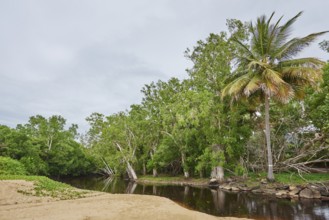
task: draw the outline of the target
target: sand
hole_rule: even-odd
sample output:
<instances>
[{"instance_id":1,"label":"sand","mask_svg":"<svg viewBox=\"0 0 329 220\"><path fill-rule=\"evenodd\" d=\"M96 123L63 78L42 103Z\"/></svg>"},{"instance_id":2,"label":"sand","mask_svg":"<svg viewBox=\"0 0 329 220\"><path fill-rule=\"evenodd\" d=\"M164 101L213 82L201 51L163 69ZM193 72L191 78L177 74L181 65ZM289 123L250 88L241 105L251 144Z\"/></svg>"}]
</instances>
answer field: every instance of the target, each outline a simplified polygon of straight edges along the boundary
<instances>
[{"instance_id":1,"label":"sand","mask_svg":"<svg viewBox=\"0 0 329 220\"><path fill-rule=\"evenodd\" d=\"M17 190L25 190L33 188L33 183L21 180L4 180L0 182L0 220L19 220L23 219L34 220L62 220L66 219L73 220L110 220L108 219L123 220L133 219L140 220L157 220L168 219L173 220L177 219L186 220L228 220L243 219L238 218L222 217L217 217L194 211L184 208L166 198L155 196L120 194L112 194L96 192L91 193L85 198L70 200L58 200L48 197L39 197L18 193Z\"/></svg>"}]
</instances>

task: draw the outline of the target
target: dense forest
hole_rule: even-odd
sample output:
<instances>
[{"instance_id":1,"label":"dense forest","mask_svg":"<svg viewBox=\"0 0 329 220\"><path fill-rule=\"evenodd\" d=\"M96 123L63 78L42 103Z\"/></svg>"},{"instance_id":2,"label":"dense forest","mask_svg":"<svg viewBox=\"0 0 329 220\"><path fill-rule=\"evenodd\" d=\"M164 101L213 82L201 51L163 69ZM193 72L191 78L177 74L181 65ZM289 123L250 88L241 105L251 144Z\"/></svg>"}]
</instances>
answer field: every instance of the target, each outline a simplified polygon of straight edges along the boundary
<instances>
[{"instance_id":1,"label":"dense forest","mask_svg":"<svg viewBox=\"0 0 329 220\"><path fill-rule=\"evenodd\" d=\"M314 33L300 38L289 38L292 26L301 13L285 22L272 20L274 13L268 18L262 15L253 23L244 23L236 19L227 20L227 30L216 34L212 33L204 40L198 41L194 47L186 50L184 55L194 64L187 72L188 76L183 81L173 77L167 81L152 82L142 88L143 99L141 103L133 105L128 110L107 116L100 113L93 113L86 118L90 126L89 131L84 134L77 134L78 125L66 126L66 120L61 116L52 116L48 118L39 115L30 117L28 123L12 128L0 124L0 159L7 157L17 160L25 167L27 173L31 174L57 176L70 175L81 175L99 172L120 175L128 174L131 179L136 179L138 175L151 174L155 176L161 174L208 177L212 176L222 178L218 172L222 170L233 175L248 175L248 172L268 172L268 178L274 180L273 173L290 171L305 172L320 172L329 166L329 64L314 58L296 58L296 55L325 32ZM329 41L323 41L319 46L324 50L329 52Z\"/></svg>"}]
</instances>

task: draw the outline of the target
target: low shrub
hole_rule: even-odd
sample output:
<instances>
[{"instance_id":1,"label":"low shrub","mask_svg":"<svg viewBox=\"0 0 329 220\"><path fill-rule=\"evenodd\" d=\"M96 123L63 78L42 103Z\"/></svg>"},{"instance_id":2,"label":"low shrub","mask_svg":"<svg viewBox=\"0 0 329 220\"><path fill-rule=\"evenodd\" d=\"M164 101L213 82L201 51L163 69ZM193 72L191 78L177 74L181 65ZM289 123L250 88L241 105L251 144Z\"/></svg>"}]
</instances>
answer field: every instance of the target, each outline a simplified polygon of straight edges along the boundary
<instances>
[{"instance_id":1,"label":"low shrub","mask_svg":"<svg viewBox=\"0 0 329 220\"><path fill-rule=\"evenodd\" d=\"M27 172L23 164L20 162L14 159L8 157L4 157L0 156L0 175L23 175L27 174Z\"/></svg>"}]
</instances>

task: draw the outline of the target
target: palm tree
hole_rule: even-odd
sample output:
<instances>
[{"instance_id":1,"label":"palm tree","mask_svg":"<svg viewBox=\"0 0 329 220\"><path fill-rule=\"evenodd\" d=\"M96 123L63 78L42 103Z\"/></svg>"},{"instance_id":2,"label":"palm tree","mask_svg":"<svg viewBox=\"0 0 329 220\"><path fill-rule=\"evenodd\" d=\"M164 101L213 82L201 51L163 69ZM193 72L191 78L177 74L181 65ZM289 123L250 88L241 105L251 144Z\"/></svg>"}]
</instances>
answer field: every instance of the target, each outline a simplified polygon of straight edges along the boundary
<instances>
[{"instance_id":1,"label":"palm tree","mask_svg":"<svg viewBox=\"0 0 329 220\"><path fill-rule=\"evenodd\" d=\"M235 38L234 41L240 49L241 53L237 58L238 62L237 68L230 83L226 85L222 92L222 98L229 95L234 101L244 97L252 101L256 96L265 106L265 130L268 165L268 175L267 177L269 181L274 181L272 156L270 136L270 127L269 116L270 100L273 99L284 104L294 97L301 99L304 97L304 90L306 86L310 86L317 87L322 78L322 68L325 63L315 58L304 58L292 59L319 36L327 32L314 33L301 38L293 38L288 40L291 30L292 25L302 13L302 11L282 25L280 25L282 17L275 23L271 23L274 13L274 11L268 20L265 15L258 18L255 25L250 23L251 42L247 46Z\"/></svg>"}]
</instances>

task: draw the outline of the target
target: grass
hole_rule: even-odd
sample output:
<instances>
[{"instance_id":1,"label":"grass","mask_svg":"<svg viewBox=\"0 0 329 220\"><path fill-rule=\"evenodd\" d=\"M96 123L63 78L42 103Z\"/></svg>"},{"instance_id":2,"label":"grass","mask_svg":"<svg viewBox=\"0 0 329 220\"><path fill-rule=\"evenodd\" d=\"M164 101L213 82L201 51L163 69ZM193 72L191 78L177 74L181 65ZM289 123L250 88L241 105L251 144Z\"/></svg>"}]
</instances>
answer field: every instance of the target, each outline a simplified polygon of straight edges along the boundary
<instances>
[{"instance_id":1,"label":"grass","mask_svg":"<svg viewBox=\"0 0 329 220\"><path fill-rule=\"evenodd\" d=\"M82 198L87 192L88 191L84 191L78 190L71 186L66 184L55 181L43 176L36 176L16 175L0 175L0 180L23 180L30 181L34 183L34 189L28 190L19 190L18 192L29 195L40 196L49 196L55 198L62 199L60 200L69 199Z\"/></svg>"},{"instance_id":2,"label":"grass","mask_svg":"<svg viewBox=\"0 0 329 220\"><path fill-rule=\"evenodd\" d=\"M295 184L293 185L312 183L320 183L329 182L329 174L325 173L314 173L304 174L300 176L298 173L292 173L294 172L290 173L279 173L274 175L275 177L276 182L282 183L285 184ZM250 173L249 176L250 181L253 182L259 181L262 179L266 179L267 174L265 173Z\"/></svg>"},{"instance_id":3,"label":"grass","mask_svg":"<svg viewBox=\"0 0 329 220\"><path fill-rule=\"evenodd\" d=\"M329 183L329 174L323 173L316 173L304 174L301 176L297 173L281 173L275 174L275 183L289 184L294 185L304 185L310 183ZM209 178L190 178L186 179L182 176L167 176L163 175L156 177L150 175L146 175L148 176L143 176L139 177L139 181L143 183L162 184L179 184L202 185L207 185L209 181ZM241 181L249 186L254 186L258 185L262 179L266 179L267 173L249 173L248 178L239 180Z\"/></svg>"},{"instance_id":4,"label":"grass","mask_svg":"<svg viewBox=\"0 0 329 220\"><path fill-rule=\"evenodd\" d=\"M187 178L187 179L183 176L173 176L161 175L157 177L153 177L152 175L148 175L144 176L140 176L138 180L138 181L143 183L162 184L179 184L200 185L206 185L209 181L209 179L207 178Z\"/></svg>"}]
</instances>

